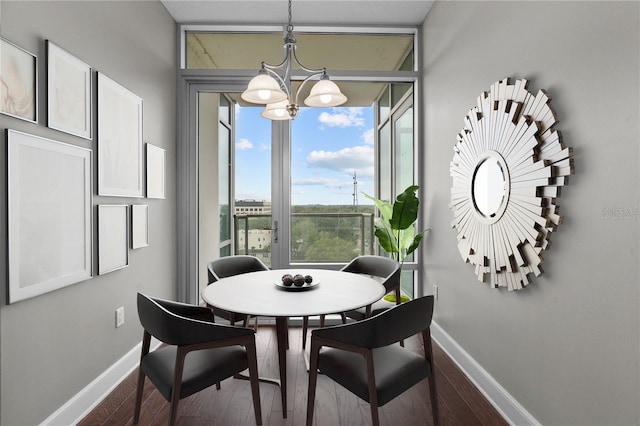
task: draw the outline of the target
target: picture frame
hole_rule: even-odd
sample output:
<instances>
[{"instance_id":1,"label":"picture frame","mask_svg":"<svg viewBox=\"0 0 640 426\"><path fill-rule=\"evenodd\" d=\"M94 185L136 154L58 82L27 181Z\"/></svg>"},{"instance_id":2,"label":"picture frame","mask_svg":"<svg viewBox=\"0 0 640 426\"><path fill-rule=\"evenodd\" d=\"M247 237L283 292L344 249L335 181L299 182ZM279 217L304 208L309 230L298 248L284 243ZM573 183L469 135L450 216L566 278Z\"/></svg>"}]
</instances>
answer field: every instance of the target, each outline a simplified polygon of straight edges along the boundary
<instances>
[{"instance_id":1,"label":"picture frame","mask_svg":"<svg viewBox=\"0 0 640 426\"><path fill-rule=\"evenodd\" d=\"M128 205L105 205L98 205L98 275L102 275L127 267L129 263L128 245Z\"/></svg>"},{"instance_id":2,"label":"picture frame","mask_svg":"<svg viewBox=\"0 0 640 426\"><path fill-rule=\"evenodd\" d=\"M52 42L48 39L46 42L47 62L47 127L87 139L92 139L92 67Z\"/></svg>"},{"instance_id":3,"label":"picture frame","mask_svg":"<svg viewBox=\"0 0 640 426\"><path fill-rule=\"evenodd\" d=\"M165 151L164 149L146 142L146 151L146 183L147 187L146 194L146 198L165 199Z\"/></svg>"},{"instance_id":4,"label":"picture frame","mask_svg":"<svg viewBox=\"0 0 640 426\"><path fill-rule=\"evenodd\" d=\"M92 198L92 150L13 130L7 129L7 170L8 302L13 303L59 289L92 278L92 216L91 212Z\"/></svg>"},{"instance_id":5,"label":"picture frame","mask_svg":"<svg viewBox=\"0 0 640 426\"><path fill-rule=\"evenodd\" d=\"M5 39L0 38L0 113L31 122L37 123L38 117L38 89L37 56Z\"/></svg>"},{"instance_id":6,"label":"picture frame","mask_svg":"<svg viewBox=\"0 0 640 426\"><path fill-rule=\"evenodd\" d=\"M131 248L136 249L148 246L149 244L149 205L131 205Z\"/></svg>"},{"instance_id":7,"label":"picture frame","mask_svg":"<svg viewBox=\"0 0 640 426\"><path fill-rule=\"evenodd\" d=\"M142 140L143 118L143 100L138 96L102 73L97 74L98 97L98 196L143 197L143 144Z\"/></svg>"}]
</instances>

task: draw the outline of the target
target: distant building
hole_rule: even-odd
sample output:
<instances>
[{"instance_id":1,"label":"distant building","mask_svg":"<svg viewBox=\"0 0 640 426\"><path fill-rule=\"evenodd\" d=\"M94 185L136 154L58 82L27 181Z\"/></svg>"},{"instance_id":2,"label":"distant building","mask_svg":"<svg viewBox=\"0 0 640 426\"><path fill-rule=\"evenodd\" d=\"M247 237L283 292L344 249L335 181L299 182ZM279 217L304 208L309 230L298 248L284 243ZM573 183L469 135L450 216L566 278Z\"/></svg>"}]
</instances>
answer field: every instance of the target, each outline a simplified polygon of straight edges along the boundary
<instances>
[{"instance_id":1,"label":"distant building","mask_svg":"<svg viewBox=\"0 0 640 426\"><path fill-rule=\"evenodd\" d=\"M255 229L250 229L246 235L244 232L239 232L237 236L238 245L240 250L244 250L245 248L251 253L269 248L271 244L271 230Z\"/></svg>"},{"instance_id":2,"label":"distant building","mask_svg":"<svg viewBox=\"0 0 640 426\"><path fill-rule=\"evenodd\" d=\"M234 214L237 215L244 215L267 214L271 214L271 202L264 200L258 200L247 199L243 200L236 200Z\"/></svg>"}]
</instances>

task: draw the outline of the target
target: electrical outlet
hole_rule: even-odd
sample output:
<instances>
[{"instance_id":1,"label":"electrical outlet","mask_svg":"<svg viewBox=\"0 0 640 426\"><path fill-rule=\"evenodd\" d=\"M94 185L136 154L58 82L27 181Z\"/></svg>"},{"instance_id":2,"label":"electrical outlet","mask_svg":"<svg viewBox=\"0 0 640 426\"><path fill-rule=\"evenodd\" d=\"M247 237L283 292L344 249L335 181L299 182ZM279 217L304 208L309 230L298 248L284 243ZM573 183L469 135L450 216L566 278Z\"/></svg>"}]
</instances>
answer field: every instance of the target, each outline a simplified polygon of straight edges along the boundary
<instances>
[{"instance_id":1,"label":"electrical outlet","mask_svg":"<svg viewBox=\"0 0 640 426\"><path fill-rule=\"evenodd\" d=\"M116 329L124 324L124 307L119 307L121 308L116 309Z\"/></svg>"},{"instance_id":2,"label":"electrical outlet","mask_svg":"<svg viewBox=\"0 0 640 426\"><path fill-rule=\"evenodd\" d=\"M434 284L433 287L433 293L435 300L438 300L438 286Z\"/></svg>"}]
</instances>

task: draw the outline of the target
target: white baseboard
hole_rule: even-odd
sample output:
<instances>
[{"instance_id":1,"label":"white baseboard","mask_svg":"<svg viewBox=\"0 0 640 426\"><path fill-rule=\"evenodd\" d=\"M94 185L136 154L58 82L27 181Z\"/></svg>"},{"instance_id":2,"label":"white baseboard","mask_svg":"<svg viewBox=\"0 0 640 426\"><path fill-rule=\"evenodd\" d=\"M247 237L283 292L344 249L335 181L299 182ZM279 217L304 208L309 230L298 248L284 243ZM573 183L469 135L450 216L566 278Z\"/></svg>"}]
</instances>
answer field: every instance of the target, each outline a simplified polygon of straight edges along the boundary
<instances>
[{"instance_id":1,"label":"white baseboard","mask_svg":"<svg viewBox=\"0 0 640 426\"><path fill-rule=\"evenodd\" d=\"M79 422L93 409L131 373L139 364L140 359L141 343L139 343L126 354L62 406L41 423L41 426L46 425L73 425ZM152 349L159 345L159 341L152 339L151 345Z\"/></svg>"},{"instance_id":2,"label":"white baseboard","mask_svg":"<svg viewBox=\"0 0 640 426\"><path fill-rule=\"evenodd\" d=\"M440 346L504 418L509 424L518 426L533 425L540 425L540 423L529 413L485 370L449 335L434 321L431 326L431 335L433 340Z\"/></svg>"}]
</instances>

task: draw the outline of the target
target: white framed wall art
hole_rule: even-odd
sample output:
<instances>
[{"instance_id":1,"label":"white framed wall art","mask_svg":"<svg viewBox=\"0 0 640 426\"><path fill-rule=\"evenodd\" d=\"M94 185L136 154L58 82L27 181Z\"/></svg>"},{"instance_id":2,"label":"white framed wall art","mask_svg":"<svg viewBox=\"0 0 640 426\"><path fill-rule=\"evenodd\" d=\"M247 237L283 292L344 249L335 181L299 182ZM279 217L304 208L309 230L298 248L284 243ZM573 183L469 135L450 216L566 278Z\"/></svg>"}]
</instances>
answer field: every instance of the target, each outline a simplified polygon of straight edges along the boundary
<instances>
[{"instance_id":1,"label":"white framed wall art","mask_svg":"<svg viewBox=\"0 0 640 426\"><path fill-rule=\"evenodd\" d=\"M92 135L92 68L82 61L47 39L46 45L47 55L47 123L48 127L87 139L91 139Z\"/></svg>"},{"instance_id":2,"label":"white framed wall art","mask_svg":"<svg viewBox=\"0 0 640 426\"><path fill-rule=\"evenodd\" d=\"M149 143L146 143L146 154L147 190L146 194L147 198L165 199L165 150Z\"/></svg>"},{"instance_id":3,"label":"white framed wall art","mask_svg":"<svg viewBox=\"0 0 640 426\"><path fill-rule=\"evenodd\" d=\"M143 100L138 96L102 73L98 73L98 195L105 196L143 197L143 144L142 140L143 118Z\"/></svg>"},{"instance_id":4,"label":"white framed wall art","mask_svg":"<svg viewBox=\"0 0 640 426\"><path fill-rule=\"evenodd\" d=\"M98 274L102 275L128 266L129 262L128 249L128 205L98 205Z\"/></svg>"},{"instance_id":5,"label":"white framed wall art","mask_svg":"<svg viewBox=\"0 0 640 426\"><path fill-rule=\"evenodd\" d=\"M0 38L0 112L13 117L36 123L38 118L38 94L37 57L31 53L4 39Z\"/></svg>"},{"instance_id":6,"label":"white framed wall art","mask_svg":"<svg viewBox=\"0 0 640 426\"><path fill-rule=\"evenodd\" d=\"M131 248L134 249L149 246L149 205L131 205Z\"/></svg>"},{"instance_id":7,"label":"white framed wall art","mask_svg":"<svg viewBox=\"0 0 640 426\"><path fill-rule=\"evenodd\" d=\"M89 279L92 275L92 220L91 213L92 193L91 184L92 152L84 148L12 130L7 130L8 160L7 171L9 303L29 298Z\"/></svg>"}]
</instances>

